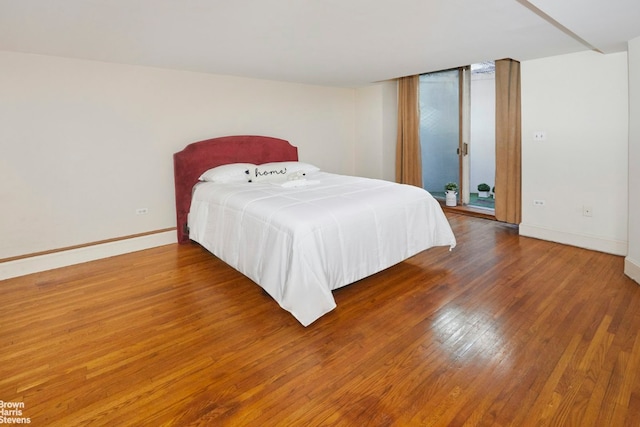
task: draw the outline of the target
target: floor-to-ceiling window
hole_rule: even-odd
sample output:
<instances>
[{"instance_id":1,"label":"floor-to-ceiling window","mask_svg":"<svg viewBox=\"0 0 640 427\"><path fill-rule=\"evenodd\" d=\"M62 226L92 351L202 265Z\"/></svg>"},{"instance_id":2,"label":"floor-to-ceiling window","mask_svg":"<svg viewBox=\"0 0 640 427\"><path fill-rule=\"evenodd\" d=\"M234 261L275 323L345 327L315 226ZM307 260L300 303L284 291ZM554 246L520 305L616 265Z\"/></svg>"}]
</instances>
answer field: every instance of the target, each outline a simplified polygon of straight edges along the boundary
<instances>
[{"instance_id":1,"label":"floor-to-ceiling window","mask_svg":"<svg viewBox=\"0 0 640 427\"><path fill-rule=\"evenodd\" d=\"M493 191L495 176L495 68L493 62L485 62L467 67L424 74L420 76L420 135L422 155L423 187L437 197L444 197L444 186L449 182L456 182L459 187L458 203L492 210L494 206ZM478 190L489 186L488 193Z\"/></svg>"},{"instance_id":2,"label":"floor-to-ceiling window","mask_svg":"<svg viewBox=\"0 0 640 427\"><path fill-rule=\"evenodd\" d=\"M444 191L445 184L449 182L460 182L459 176L460 172L458 152L460 135L459 130L459 98L460 94L458 69L450 70L424 74L420 76L420 135L422 158L423 188L439 197Z\"/></svg>"}]
</instances>

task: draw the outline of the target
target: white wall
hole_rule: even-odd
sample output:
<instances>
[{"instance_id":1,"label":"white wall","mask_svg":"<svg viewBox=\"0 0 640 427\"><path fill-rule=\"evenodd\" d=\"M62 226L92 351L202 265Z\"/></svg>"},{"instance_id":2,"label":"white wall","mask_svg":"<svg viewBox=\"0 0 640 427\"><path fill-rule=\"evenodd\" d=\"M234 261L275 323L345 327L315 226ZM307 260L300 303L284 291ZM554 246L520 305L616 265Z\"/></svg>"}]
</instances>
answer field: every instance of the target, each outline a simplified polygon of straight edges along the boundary
<instances>
[{"instance_id":1,"label":"white wall","mask_svg":"<svg viewBox=\"0 0 640 427\"><path fill-rule=\"evenodd\" d=\"M355 109L356 113L356 132L354 158L354 169L355 175L384 179L395 182L395 147L397 135L397 81L388 81L357 89Z\"/></svg>"},{"instance_id":2,"label":"white wall","mask_svg":"<svg viewBox=\"0 0 640 427\"><path fill-rule=\"evenodd\" d=\"M629 94L630 104L629 151L628 159L629 169L629 189L628 193L629 203L629 222L628 245L628 254L625 260L625 273L636 281L640 283L640 166L640 51L640 37L629 42L628 48L629 64Z\"/></svg>"},{"instance_id":3,"label":"white wall","mask_svg":"<svg viewBox=\"0 0 640 427\"><path fill-rule=\"evenodd\" d=\"M626 53L603 55L592 51L522 62L522 213L521 234L625 256L627 250L628 188L628 78ZM546 131L547 141L533 142L533 131ZM592 217L583 216L583 206L592 208ZM544 206L534 206L533 200L544 200Z\"/></svg>"},{"instance_id":4,"label":"white wall","mask_svg":"<svg viewBox=\"0 0 640 427\"><path fill-rule=\"evenodd\" d=\"M259 134L284 138L298 146L301 159L338 173L354 173L355 90L267 81L16 53L0 52L0 199L2 207L0 226L0 260L13 257L157 230L175 226L172 154L191 142L218 136L237 134ZM149 208L148 215L135 215L136 208Z\"/></svg>"}]
</instances>

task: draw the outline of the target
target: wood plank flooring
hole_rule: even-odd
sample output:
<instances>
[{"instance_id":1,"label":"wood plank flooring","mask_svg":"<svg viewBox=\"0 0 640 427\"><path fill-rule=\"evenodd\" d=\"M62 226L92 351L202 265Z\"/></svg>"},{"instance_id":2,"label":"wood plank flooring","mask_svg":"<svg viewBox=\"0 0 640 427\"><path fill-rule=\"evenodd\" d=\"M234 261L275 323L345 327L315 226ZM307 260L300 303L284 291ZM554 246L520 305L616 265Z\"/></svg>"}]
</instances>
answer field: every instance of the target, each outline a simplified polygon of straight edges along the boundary
<instances>
[{"instance_id":1,"label":"wood plank flooring","mask_svg":"<svg viewBox=\"0 0 640 427\"><path fill-rule=\"evenodd\" d=\"M436 247L371 277L334 292L338 308L305 329L254 284L195 244L167 246L0 282L0 401L24 403L21 412L35 426L477 426L640 426L640 287L623 274L623 258L615 256L518 236L517 229L500 223L448 213L459 243L455 251Z\"/></svg>"}]
</instances>

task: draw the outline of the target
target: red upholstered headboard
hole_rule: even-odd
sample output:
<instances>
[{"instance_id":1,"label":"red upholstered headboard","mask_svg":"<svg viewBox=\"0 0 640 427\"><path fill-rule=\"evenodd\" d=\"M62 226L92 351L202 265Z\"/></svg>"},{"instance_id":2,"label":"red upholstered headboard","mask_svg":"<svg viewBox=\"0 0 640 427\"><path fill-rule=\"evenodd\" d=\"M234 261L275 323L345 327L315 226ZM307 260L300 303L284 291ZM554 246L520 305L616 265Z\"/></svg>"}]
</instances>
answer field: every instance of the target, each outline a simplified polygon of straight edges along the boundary
<instances>
[{"instance_id":1,"label":"red upholstered headboard","mask_svg":"<svg viewBox=\"0 0 640 427\"><path fill-rule=\"evenodd\" d=\"M225 164L241 162L259 164L278 161L298 161L297 148L293 146L287 141L281 139L262 136L242 135L215 138L189 144L181 151L174 154L174 174L176 203L177 235L179 243L185 243L189 241L187 225L187 216L190 209L192 190L202 173L211 168Z\"/></svg>"}]
</instances>

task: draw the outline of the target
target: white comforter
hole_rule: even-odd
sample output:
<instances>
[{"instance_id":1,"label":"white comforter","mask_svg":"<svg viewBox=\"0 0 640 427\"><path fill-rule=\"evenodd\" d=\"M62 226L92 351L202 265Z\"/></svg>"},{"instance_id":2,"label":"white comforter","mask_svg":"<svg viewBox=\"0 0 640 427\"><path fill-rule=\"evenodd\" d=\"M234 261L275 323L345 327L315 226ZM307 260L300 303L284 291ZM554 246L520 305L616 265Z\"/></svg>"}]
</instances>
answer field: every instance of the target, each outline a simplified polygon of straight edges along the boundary
<instances>
[{"instance_id":1,"label":"white comforter","mask_svg":"<svg viewBox=\"0 0 640 427\"><path fill-rule=\"evenodd\" d=\"M200 183L195 188L189 216L190 238L199 243L215 255L257 283L305 327L336 307L331 291L389 267L433 246L455 246L456 240L438 202L426 191L417 187L384 181L319 172L314 172L301 182L291 185L290 181L230 184Z\"/></svg>"}]
</instances>

